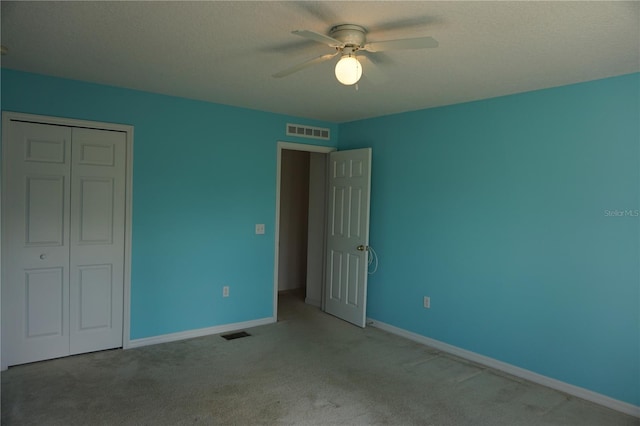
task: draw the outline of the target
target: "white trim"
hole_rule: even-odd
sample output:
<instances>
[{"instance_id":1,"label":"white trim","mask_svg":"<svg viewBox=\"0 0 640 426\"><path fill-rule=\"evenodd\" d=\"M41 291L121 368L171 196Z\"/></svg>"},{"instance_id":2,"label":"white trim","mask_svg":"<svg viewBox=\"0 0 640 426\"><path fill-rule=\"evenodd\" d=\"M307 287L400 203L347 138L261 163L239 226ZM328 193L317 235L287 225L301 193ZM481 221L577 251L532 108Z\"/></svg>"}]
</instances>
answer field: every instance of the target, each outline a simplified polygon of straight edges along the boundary
<instances>
[{"instance_id":1,"label":"white trim","mask_svg":"<svg viewBox=\"0 0 640 426\"><path fill-rule=\"evenodd\" d=\"M127 349L172 342L176 341L217 334L265 325L275 322L271 317L261 319L204 328L173 333L150 337L130 340Z\"/></svg>"},{"instance_id":2,"label":"white trim","mask_svg":"<svg viewBox=\"0 0 640 426\"><path fill-rule=\"evenodd\" d=\"M490 367L527 380L589 401L620 412L640 418L640 407L632 404L617 400L608 396L530 371L501 361L430 338L378 321L368 318L367 324L388 332L474 362Z\"/></svg>"},{"instance_id":3,"label":"white trim","mask_svg":"<svg viewBox=\"0 0 640 426\"><path fill-rule=\"evenodd\" d=\"M104 130L110 130L127 132L127 133L133 130L133 126L122 124L103 122L66 118L62 117L46 116L21 113L6 111L2 111L3 123L6 116L7 120L33 122L34 123L61 125L69 127L75 127L90 128Z\"/></svg>"},{"instance_id":4,"label":"white trim","mask_svg":"<svg viewBox=\"0 0 640 426\"><path fill-rule=\"evenodd\" d=\"M332 147L317 145L305 144L286 142L278 141L277 145L279 152L283 149L290 150L310 152L323 153L328 153L332 152L337 151L337 147Z\"/></svg>"},{"instance_id":5,"label":"white trim","mask_svg":"<svg viewBox=\"0 0 640 426\"><path fill-rule=\"evenodd\" d=\"M130 310L131 276L132 209L133 167L133 141L134 127L130 125L73 119L69 118L37 115L6 111L2 111L2 142L6 141L8 137L9 121L21 121L86 128L126 132L126 140L125 191L125 224L124 247L124 276L123 315L123 339L122 344L125 349L130 345ZM7 366L0 361L0 368L5 371ZM0 342L3 340L0 334ZM4 189L4 178L2 184Z\"/></svg>"},{"instance_id":6,"label":"white trim","mask_svg":"<svg viewBox=\"0 0 640 426\"><path fill-rule=\"evenodd\" d=\"M279 246L280 216L280 195L281 173L281 161L283 149L290 150L311 152L322 153L326 154L337 150L337 148L325 146L305 144L294 143L278 141L277 146L276 194L275 207L276 207L275 218L274 243L275 244L274 255L274 280L273 303L273 320L277 322L278 302L278 284Z\"/></svg>"},{"instance_id":7,"label":"white trim","mask_svg":"<svg viewBox=\"0 0 640 426\"><path fill-rule=\"evenodd\" d=\"M125 193L125 236L124 259L124 284L123 307L123 348L127 348L130 344L131 314L131 284L132 242L132 214L133 192L133 158L134 126L127 126L131 129L127 133L127 147Z\"/></svg>"}]
</instances>

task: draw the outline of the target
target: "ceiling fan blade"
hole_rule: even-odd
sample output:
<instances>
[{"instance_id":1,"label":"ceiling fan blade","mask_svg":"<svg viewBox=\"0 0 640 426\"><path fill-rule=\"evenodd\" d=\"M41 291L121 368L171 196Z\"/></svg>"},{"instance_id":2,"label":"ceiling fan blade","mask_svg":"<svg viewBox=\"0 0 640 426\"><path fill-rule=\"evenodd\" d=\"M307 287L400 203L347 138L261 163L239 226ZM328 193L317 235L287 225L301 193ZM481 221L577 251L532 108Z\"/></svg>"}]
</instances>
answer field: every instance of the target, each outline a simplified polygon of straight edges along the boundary
<instances>
[{"instance_id":1,"label":"ceiling fan blade","mask_svg":"<svg viewBox=\"0 0 640 426\"><path fill-rule=\"evenodd\" d=\"M277 78L281 78L289 75L316 64L323 62L332 58L339 54L339 50L337 52L320 56L304 62L291 67L279 72L272 75L272 77Z\"/></svg>"},{"instance_id":2,"label":"ceiling fan blade","mask_svg":"<svg viewBox=\"0 0 640 426\"><path fill-rule=\"evenodd\" d=\"M328 45L332 47L343 47L343 43L333 38L313 31L305 30L296 30L291 33L308 39L310 39L320 43Z\"/></svg>"},{"instance_id":3,"label":"ceiling fan blade","mask_svg":"<svg viewBox=\"0 0 640 426\"><path fill-rule=\"evenodd\" d=\"M421 27L423 28L430 24L438 22L437 18L430 16L416 16L412 17L383 22L368 27L368 31L371 33L398 30L404 30L413 27Z\"/></svg>"},{"instance_id":4,"label":"ceiling fan blade","mask_svg":"<svg viewBox=\"0 0 640 426\"><path fill-rule=\"evenodd\" d=\"M301 1L296 2L285 2L286 5L297 9L317 19L328 26L330 26L339 20L339 17L332 11L330 7L325 4L321 2Z\"/></svg>"},{"instance_id":5,"label":"ceiling fan blade","mask_svg":"<svg viewBox=\"0 0 640 426\"><path fill-rule=\"evenodd\" d=\"M363 70L363 74L369 81L375 85L383 84L387 79L386 75L368 56L360 55L356 57L362 65Z\"/></svg>"},{"instance_id":6,"label":"ceiling fan blade","mask_svg":"<svg viewBox=\"0 0 640 426\"><path fill-rule=\"evenodd\" d=\"M415 38L395 40L367 43L362 49L371 52L376 52L392 50L420 49L425 48L435 48L440 44L433 37L421 37L419 38Z\"/></svg>"}]
</instances>

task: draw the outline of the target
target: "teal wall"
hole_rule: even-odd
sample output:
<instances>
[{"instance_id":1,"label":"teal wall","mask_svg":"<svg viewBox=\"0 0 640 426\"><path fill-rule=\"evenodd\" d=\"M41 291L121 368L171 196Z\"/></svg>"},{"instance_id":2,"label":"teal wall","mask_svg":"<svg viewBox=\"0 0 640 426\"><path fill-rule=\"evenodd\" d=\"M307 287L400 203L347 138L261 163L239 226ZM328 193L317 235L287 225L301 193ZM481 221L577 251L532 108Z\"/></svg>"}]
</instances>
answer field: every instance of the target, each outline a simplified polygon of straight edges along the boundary
<instances>
[{"instance_id":1,"label":"teal wall","mask_svg":"<svg viewBox=\"0 0 640 426\"><path fill-rule=\"evenodd\" d=\"M371 243L381 257L379 271L369 279L368 314L374 319L640 406L640 218L632 216L606 217L605 210L640 210L640 74L337 125L232 107L2 69L2 110L135 125L131 334L134 339L272 316L276 141L310 142L284 136L286 121L331 127L334 139L328 144L342 149L373 146ZM266 223L267 235L254 236L254 223ZM231 285L232 298L221 299L221 286ZM432 309L422 309L422 296L432 296Z\"/></svg>"},{"instance_id":2,"label":"teal wall","mask_svg":"<svg viewBox=\"0 0 640 426\"><path fill-rule=\"evenodd\" d=\"M7 70L2 69L2 110L135 125L134 137L131 314L131 338L135 339L273 316L274 232L277 140L318 144L315 140L299 140L285 135L285 123L290 122L331 127L333 138L337 136L337 125L203 102ZM254 234L254 223L266 223L266 234L262 237ZM229 285L231 297L222 299L222 285Z\"/></svg>"},{"instance_id":3,"label":"teal wall","mask_svg":"<svg viewBox=\"0 0 640 426\"><path fill-rule=\"evenodd\" d=\"M339 149L373 147L372 182L371 243L380 257L380 268L369 280L368 315L374 319L640 406L640 219L637 215L640 208L640 73L575 85L341 124ZM431 310L422 308L422 297L431 296ZM607 216L606 210L620 210L624 216Z\"/></svg>"}]
</instances>

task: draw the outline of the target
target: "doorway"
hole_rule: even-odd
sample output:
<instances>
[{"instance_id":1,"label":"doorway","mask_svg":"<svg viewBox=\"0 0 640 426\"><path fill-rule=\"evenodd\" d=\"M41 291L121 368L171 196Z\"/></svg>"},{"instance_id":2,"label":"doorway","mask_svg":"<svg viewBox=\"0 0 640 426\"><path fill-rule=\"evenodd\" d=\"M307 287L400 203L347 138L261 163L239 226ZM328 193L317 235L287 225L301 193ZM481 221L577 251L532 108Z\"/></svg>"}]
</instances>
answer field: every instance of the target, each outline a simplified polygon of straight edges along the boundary
<instances>
[{"instance_id":1,"label":"doorway","mask_svg":"<svg viewBox=\"0 0 640 426\"><path fill-rule=\"evenodd\" d=\"M372 150L368 147L337 152L334 148L279 142L277 153L276 212L273 318L276 322L279 316L278 303L279 291L297 291L300 298L304 293L304 302L318 306L325 312L364 328L366 323L367 282L369 254L369 222ZM295 219L288 214L292 211L297 211ZM301 153L290 153L286 151L304 151ZM293 238L290 234L298 234L298 239ZM291 189L290 195L281 195Z\"/></svg>"},{"instance_id":2,"label":"doorway","mask_svg":"<svg viewBox=\"0 0 640 426\"><path fill-rule=\"evenodd\" d=\"M282 294L289 298L295 298L318 308L322 307L322 289L324 274L324 247L326 215L326 168L328 153L336 150L336 148L279 142L277 153L276 226L275 235L276 241L274 283L274 318L278 320L278 295Z\"/></svg>"}]
</instances>

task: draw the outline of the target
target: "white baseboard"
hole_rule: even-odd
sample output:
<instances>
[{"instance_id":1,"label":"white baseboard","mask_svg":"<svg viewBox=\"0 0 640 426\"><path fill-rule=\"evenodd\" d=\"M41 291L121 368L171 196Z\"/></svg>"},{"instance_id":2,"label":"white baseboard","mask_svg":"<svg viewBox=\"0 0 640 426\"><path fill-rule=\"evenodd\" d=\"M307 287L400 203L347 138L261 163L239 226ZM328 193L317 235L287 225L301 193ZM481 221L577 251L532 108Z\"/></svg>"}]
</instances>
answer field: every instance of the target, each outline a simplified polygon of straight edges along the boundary
<instances>
[{"instance_id":1,"label":"white baseboard","mask_svg":"<svg viewBox=\"0 0 640 426\"><path fill-rule=\"evenodd\" d=\"M457 356L510 374L586 400L635 417L640 417L640 406L628 403L552 378L488 357L430 338L372 319L367 319L367 324L388 332Z\"/></svg>"},{"instance_id":2,"label":"white baseboard","mask_svg":"<svg viewBox=\"0 0 640 426\"><path fill-rule=\"evenodd\" d=\"M270 317L261 319L248 321L192 330L138 339L131 340L123 349L129 349L151 345L171 342L210 335L217 334L269 324L276 322L275 317Z\"/></svg>"}]
</instances>

